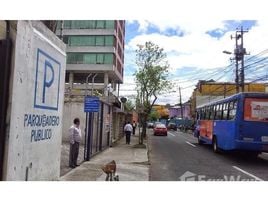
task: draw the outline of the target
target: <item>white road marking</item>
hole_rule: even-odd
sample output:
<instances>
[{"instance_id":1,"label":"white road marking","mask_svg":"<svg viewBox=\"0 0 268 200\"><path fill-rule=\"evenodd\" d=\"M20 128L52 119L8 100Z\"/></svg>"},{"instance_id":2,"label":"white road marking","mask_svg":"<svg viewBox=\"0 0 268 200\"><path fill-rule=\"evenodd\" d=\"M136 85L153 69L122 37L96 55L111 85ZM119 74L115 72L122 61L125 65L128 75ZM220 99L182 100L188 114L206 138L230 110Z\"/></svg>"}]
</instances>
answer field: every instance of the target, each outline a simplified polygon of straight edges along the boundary
<instances>
[{"instance_id":1,"label":"white road marking","mask_svg":"<svg viewBox=\"0 0 268 200\"><path fill-rule=\"evenodd\" d=\"M197 146L187 141L186 142L186 143L194 147L195 147Z\"/></svg>"},{"instance_id":2,"label":"white road marking","mask_svg":"<svg viewBox=\"0 0 268 200\"><path fill-rule=\"evenodd\" d=\"M245 174L254 178L255 180L260 181L264 181L264 180L248 172L247 172L244 170L236 166L234 166L232 167L239 171L244 173Z\"/></svg>"},{"instance_id":3,"label":"white road marking","mask_svg":"<svg viewBox=\"0 0 268 200\"><path fill-rule=\"evenodd\" d=\"M175 136L175 135L169 132L168 132L170 135Z\"/></svg>"}]
</instances>

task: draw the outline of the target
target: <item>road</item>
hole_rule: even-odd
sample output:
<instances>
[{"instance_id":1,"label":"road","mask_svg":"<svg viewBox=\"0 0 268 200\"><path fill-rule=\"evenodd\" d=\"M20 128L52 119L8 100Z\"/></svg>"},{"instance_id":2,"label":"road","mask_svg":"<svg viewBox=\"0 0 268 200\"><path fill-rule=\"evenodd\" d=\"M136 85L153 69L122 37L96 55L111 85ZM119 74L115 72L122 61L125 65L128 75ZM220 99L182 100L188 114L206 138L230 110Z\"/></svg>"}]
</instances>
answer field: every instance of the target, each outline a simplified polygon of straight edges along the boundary
<instances>
[{"instance_id":1,"label":"road","mask_svg":"<svg viewBox=\"0 0 268 200\"><path fill-rule=\"evenodd\" d=\"M214 153L210 145L199 145L196 139L190 134L177 131L169 131L167 136L152 136L152 130L150 130L148 134L149 153L150 167L150 175L149 179L152 181L183 181L187 180L212 181L224 180L233 181L249 181L253 180L258 181L268 181L268 154L261 154L258 158L254 158L243 155L245 154L230 152L223 152L219 154Z\"/></svg>"}]
</instances>

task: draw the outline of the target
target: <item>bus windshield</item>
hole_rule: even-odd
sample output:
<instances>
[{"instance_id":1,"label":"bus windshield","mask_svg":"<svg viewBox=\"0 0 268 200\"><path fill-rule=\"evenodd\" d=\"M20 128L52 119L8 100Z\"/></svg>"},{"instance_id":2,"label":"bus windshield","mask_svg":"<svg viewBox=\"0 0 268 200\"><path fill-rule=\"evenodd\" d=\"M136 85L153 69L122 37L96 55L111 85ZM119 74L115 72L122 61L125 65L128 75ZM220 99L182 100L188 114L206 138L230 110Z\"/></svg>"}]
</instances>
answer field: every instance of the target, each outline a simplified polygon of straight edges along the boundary
<instances>
[{"instance_id":1,"label":"bus windshield","mask_svg":"<svg viewBox=\"0 0 268 200\"><path fill-rule=\"evenodd\" d=\"M247 121L259 121L268 122L268 99L252 98L247 98L245 99L244 108L244 120Z\"/></svg>"}]
</instances>

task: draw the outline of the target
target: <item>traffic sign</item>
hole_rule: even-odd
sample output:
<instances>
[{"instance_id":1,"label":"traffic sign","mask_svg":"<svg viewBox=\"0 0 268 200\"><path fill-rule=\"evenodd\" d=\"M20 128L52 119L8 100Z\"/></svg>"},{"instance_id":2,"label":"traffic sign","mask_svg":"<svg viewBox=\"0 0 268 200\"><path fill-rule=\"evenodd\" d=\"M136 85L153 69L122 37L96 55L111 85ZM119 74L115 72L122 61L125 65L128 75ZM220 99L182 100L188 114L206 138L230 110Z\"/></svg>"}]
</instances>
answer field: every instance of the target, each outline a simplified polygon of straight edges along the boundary
<instances>
[{"instance_id":1,"label":"traffic sign","mask_svg":"<svg viewBox=\"0 0 268 200\"><path fill-rule=\"evenodd\" d=\"M84 102L84 112L99 112L99 106L100 102L99 97L93 96L86 96Z\"/></svg>"}]
</instances>

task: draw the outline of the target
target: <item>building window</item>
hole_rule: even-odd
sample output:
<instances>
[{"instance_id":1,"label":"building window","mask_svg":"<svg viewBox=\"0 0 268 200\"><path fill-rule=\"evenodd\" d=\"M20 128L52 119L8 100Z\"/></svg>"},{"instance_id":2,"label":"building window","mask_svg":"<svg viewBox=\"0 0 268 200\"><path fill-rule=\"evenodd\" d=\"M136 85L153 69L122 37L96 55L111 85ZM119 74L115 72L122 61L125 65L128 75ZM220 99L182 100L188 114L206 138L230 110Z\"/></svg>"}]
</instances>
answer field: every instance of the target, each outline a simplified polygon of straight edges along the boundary
<instances>
[{"instance_id":1,"label":"building window","mask_svg":"<svg viewBox=\"0 0 268 200\"><path fill-rule=\"evenodd\" d=\"M112 36L64 36L63 39L64 43L68 44L70 46L106 46L113 46L114 41L114 37Z\"/></svg>"},{"instance_id":2,"label":"building window","mask_svg":"<svg viewBox=\"0 0 268 200\"><path fill-rule=\"evenodd\" d=\"M82 64L83 62L83 54L75 53L68 53L67 56L67 63L70 64Z\"/></svg>"},{"instance_id":3,"label":"building window","mask_svg":"<svg viewBox=\"0 0 268 200\"><path fill-rule=\"evenodd\" d=\"M114 37L112 36L105 36L105 46L113 46L114 42Z\"/></svg>"},{"instance_id":4,"label":"building window","mask_svg":"<svg viewBox=\"0 0 268 200\"><path fill-rule=\"evenodd\" d=\"M114 20L65 20L64 23L64 28L67 29L114 29L114 24L115 24Z\"/></svg>"},{"instance_id":5,"label":"building window","mask_svg":"<svg viewBox=\"0 0 268 200\"><path fill-rule=\"evenodd\" d=\"M93 20L65 20L64 23L64 28L67 29L92 29L96 28L96 24L95 22L97 21Z\"/></svg>"},{"instance_id":6,"label":"building window","mask_svg":"<svg viewBox=\"0 0 268 200\"><path fill-rule=\"evenodd\" d=\"M67 64L113 64L113 54L111 53L68 53L67 56Z\"/></svg>"},{"instance_id":7,"label":"building window","mask_svg":"<svg viewBox=\"0 0 268 200\"><path fill-rule=\"evenodd\" d=\"M96 46L104 46L104 36L96 36Z\"/></svg>"},{"instance_id":8,"label":"building window","mask_svg":"<svg viewBox=\"0 0 268 200\"><path fill-rule=\"evenodd\" d=\"M97 56L96 54L84 54L84 64L96 64L96 60Z\"/></svg>"},{"instance_id":9,"label":"building window","mask_svg":"<svg viewBox=\"0 0 268 200\"><path fill-rule=\"evenodd\" d=\"M105 54L104 57L104 64L113 64L113 54Z\"/></svg>"},{"instance_id":10,"label":"building window","mask_svg":"<svg viewBox=\"0 0 268 200\"><path fill-rule=\"evenodd\" d=\"M69 38L68 42L69 46L94 46L95 44L95 37L89 36L69 36Z\"/></svg>"},{"instance_id":11,"label":"building window","mask_svg":"<svg viewBox=\"0 0 268 200\"><path fill-rule=\"evenodd\" d=\"M97 20L96 23L96 28L99 29L104 29L105 27L105 21L103 20Z\"/></svg>"},{"instance_id":12,"label":"building window","mask_svg":"<svg viewBox=\"0 0 268 200\"><path fill-rule=\"evenodd\" d=\"M104 54L97 54L97 62L95 63L99 64L103 64L104 62Z\"/></svg>"},{"instance_id":13,"label":"building window","mask_svg":"<svg viewBox=\"0 0 268 200\"><path fill-rule=\"evenodd\" d=\"M105 28L108 29L114 29L114 20L106 20L106 24Z\"/></svg>"}]
</instances>

